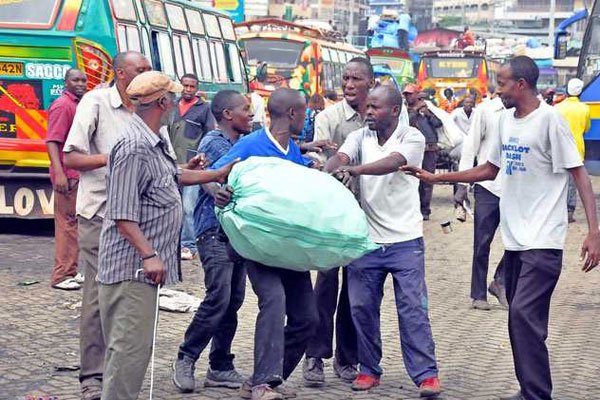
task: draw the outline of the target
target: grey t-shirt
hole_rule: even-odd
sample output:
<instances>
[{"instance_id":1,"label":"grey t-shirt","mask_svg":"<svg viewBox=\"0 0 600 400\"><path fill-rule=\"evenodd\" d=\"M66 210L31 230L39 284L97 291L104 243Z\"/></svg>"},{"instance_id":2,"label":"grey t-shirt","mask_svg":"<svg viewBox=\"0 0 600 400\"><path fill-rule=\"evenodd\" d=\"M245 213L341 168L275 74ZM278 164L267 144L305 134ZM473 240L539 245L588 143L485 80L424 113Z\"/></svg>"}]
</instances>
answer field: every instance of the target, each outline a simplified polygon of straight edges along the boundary
<instances>
[{"instance_id":1,"label":"grey t-shirt","mask_svg":"<svg viewBox=\"0 0 600 400\"><path fill-rule=\"evenodd\" d=\"M498 132L490 146L489 162L500 168L502 187L502 196L500 202L501 228L504 245L507 250L518 251L533 249L563 249L567 230L567 203L568 169L583 165L567 123L555 109L541 101L539 108L523 118L515 118L513 109L503 111L498 123Z\"/></svg>"}]
</instances>

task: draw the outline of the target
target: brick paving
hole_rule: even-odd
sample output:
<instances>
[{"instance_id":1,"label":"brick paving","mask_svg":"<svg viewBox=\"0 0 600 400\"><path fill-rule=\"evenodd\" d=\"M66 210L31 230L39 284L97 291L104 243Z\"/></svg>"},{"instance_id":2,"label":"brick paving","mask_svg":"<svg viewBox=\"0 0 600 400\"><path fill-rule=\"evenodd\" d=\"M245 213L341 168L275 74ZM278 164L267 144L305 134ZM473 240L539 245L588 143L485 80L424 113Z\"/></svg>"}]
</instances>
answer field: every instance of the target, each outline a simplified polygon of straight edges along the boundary
<instances>
[{"instance_id":1,"label":"brick paving","mask_svg":"<svg viewBox=\"0 0 600 400\"><path fill-rule=\"evenodd\" d=\"M0 294L2 301L0 324L0 399L24 399L28 396L54 396L61 400L78 399L77 371L67 370L78 365L78 322L80 292L61 292L48 287L53 254L53 237L46 224L0 221L0 232L14 232L0 235ZM425 224L427 282L430 296L430 314L444 392L441 399L493 399L517 391L506 325L508 315L491 300L495 307L490 311L476 311L469 308L470 265L473 229L471 220L463 224L453 222L454 233L443 235L439 223L452 217L450 187L436 187L432 219ZM600 271L585 275L579 269L578 252L586 230L585 218L580 207L576 215L578 222L570 226L564 260L564 270L555 293L551 314L550 346L556 399L565 400L600 399L600 340L597 336L597 328L600 324ZM382 339L384 344L383 377L381 386L367 393L355 393L333 376L330 359L326 364L327 386L320 389L302 388L300 367L292 376L289 385L298 388L298 399L417 399L417 392L404 369L400 352L392 286L388 278L382 309ZM207 365L207 356L203 354L197 366L197 388L195 394L179 394L170 379L170 365L192 314L177 314L162 312L160 319L156 355L154 399L238 399L237 392L223 389L205 389L201 385ZM238 332L233 345L238 369L247 374L251 372L255 315L257 311L256 298L248 284L246 301L241 310ZM185 281L175 287L201 297L204 290L201 270L195 261L183 264ZM501 258L501 241L495 241L491 258L491 266ZM141 399L148 398L149 375L147 375ZM39 280L38 284L23 287L16 284L29 280ZM594 186L600 190L600 179L594 178Z\"/></svg>"}]
</instances>

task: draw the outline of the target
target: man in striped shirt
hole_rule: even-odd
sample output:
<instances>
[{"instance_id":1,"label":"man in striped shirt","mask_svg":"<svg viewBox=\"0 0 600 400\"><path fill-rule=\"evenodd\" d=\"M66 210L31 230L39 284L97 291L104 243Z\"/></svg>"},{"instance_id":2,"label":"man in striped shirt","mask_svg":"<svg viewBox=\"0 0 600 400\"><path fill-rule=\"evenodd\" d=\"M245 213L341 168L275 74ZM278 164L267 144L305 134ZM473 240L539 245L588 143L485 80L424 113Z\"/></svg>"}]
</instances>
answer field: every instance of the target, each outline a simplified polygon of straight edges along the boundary
<instances>
[{"instance_id":1,"label":"man in striped shirt","mask_svg":"<svg viewBox=\"0 0 600 400\"><path fill-rule=\"evenodd\" d=\"M136 112L111 152L108 165L106 216L104 220L100 242L98 273L100 310L106 347L104 379L102 399L137 399L152 350L153 329L156 323L154 315L158 293L157 285L173 283L179 280L179 263L178 244L182 218L182 206L178 184L191 185L224 180L231 168L231 163L216 171L183 170L177 167L176 158L167 139L161 134L160 129L175 109L174 94L181 92L182 87L157 70L138 75L127 88L127 93L136 107Z\"/></svg>"}]
</instances>

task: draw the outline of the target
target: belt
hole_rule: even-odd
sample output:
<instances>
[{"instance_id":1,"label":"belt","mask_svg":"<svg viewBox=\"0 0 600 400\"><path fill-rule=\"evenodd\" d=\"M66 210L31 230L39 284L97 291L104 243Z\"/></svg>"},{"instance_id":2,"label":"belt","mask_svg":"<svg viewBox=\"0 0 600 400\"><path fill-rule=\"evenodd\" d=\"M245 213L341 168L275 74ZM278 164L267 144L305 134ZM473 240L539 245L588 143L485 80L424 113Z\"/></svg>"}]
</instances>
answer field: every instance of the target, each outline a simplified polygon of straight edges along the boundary
<instances>
[{"instance_id":1,"label":"belt","mask_svg":"<svg viewBox=\"0 0 600 400\"><path fill-rule=\"evenodd\" d=\"M218 238L219 236L219 232L218 228L214 229L210 229L206 231L199 236L197 238L197 242L201 242L205 240L210 238L211 239Z\"/></svg>"}]
</instances>

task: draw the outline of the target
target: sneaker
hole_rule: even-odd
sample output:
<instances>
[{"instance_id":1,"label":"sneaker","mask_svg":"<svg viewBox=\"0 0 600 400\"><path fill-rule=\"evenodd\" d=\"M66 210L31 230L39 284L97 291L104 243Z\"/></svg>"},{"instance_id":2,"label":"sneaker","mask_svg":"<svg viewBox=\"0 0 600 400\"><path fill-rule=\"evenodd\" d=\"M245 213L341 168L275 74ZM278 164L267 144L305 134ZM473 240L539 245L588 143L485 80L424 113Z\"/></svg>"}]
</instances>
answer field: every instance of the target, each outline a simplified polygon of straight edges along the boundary
<instances>
[{"instance_id":1,"label":"sneaker","mask_svg":"<svg viewBox=\"0 0 600 400\"><path fill-rule=\"evenodd\" d=\"M342 365L338 364L337 360L334 358L333 367L335 375L343 381L348 383L352 383L356 379L359 374L356 365Z\"/></svg>"},{"instance_id":2,"label":"sneaker","mask_svg":"<svg viewBox=\"0 0 600 400\"><path fill-rule=\"evenodd\" d=\"M351 390L359 391L363 391L368 390L379 385L380 383L380 379L368 374L360 373L352 383Z\"/></svg>"},{"instance_id":3,"label":"sneaker","mask_svg":"<svg viewBox=\"0 0 600 400\"><path fill-rule=\"evenodd\" d=\"M81 388L81 400L100 400L101 398L102 391L102 387L97 385L91 385L89 386L85 386Z\"/></svg>"},{"instance_id":4,"label":"sneaker","mask_svg":"<svg viewBox=\"0 0 600 400\"><path fill-rule=\"evenodd\" d=\"M500 400L526 400L524 396L522 395L521 391L520 391L515 394L511 396L505 397L501 397Z\"/></svg>"},{"instance_id":5,"label":"sneaker","mask_svg":"<svg viewBox=\"0 0 600 400\"><path fill-rule=\"evenodd\" d=\"M422 217L423 221L429 221L430 219L430 215L428 214L423 214Z\"/></svg>"},{"instance_id":6,"label":"sneaker","mask_svg":"<svg viewBox=\"0 0 600 400\"><path fill-rule=\"evenodd\" d=\"M83 275L81 273L77 273L73 278L76 282L80 284L80 285L84 283L85 279Z\"/></svg>"},{"instance_id":7,"label":"sneaker","mask_svg":"<svg viewBox=\"0 0 600 400\"><path fill-rule=\"evenodd\" d=\"M81 285L73 278L68 278L56 284L52 285L53 288L63 290L77 290L81 289Z\"/></svg>"},{"instance_id":8,"label":"sneaker","mask_svg":"<svg viewBox=\"0 0 600 400\"><path fill-rule=\"evenodd\" d=\"M304 385L308 387L318 387L323 386L325 382L324 369L323 361L320 358L306 357L304 361L303 367L303 371Z\"/></svg>"},{"instance_id":9,"label":"sneaker","mask_svg":"<svg viewBox=\"0 0 600 400\"><path fill-rule=\"evenodd\" d=\"M186 393L190 393L194 391L195 387L194 370L195 372L195 363L190 357L183 356L182 360L178 358L172 364L173 373L172 378L174 384L181 392Z\"/></svg>"},{"instance_id":10,"label":"sneaker","mask_svg":"<svg viewBox=\"0 0 600 400\"><path fill-rule=\"evenodd\" d=\"M506 295L506 290L504 286L499 284L497 281L492 281L492 282L488 288L488 292L495 297L496 297L501 306L505 309L508 309L509 307L508 301Z\"/></svg>"},{"instance_id":11,"label":"sneaker","mask_svg":"<svg viewBox=\"0 0 600 400\"><path fill-rule=\"evenodd\" d=\"M460 206L456 206L455 211L455 217L457 220L461 222L465 222L467 219L467 214L465 209L463 206L459 205Z\"/></svg>"},{"instance_id":12,"label":"sneaker","mask_svg":"<svg viewBox=\"0 0 600 400\"><path fill-rule=\"evenodd\" d=\"M267 384L262 384L252 388L251 400L282 400L284 399L283 395L279 393L272 388Z\"/></svg>"},{"instance_id":13,"label":"sneaker","mask_svg":"<svg viewBox=\"0 0 600 400\"><path fill-rule=\"evenodd\" d=\"M491 307L487 301L483 300L473 300L472 304L472 308L478 310L483 310L487 311L491 310Z\"/></svg>"},{"instance_id":14,"label":"sneaker","mask_svg":"<svg viewBox=\"0 0 600 400\"><path fill-rule=\"evenodd\" d=\"M420 392L420 397L433 397L439 395L441 392L441 385L439 379L436 377L430 377L432 378L427 378L421 382L419 386Z\"/></svg>"},{"instance_id":15,"label":"sneaker","mask_svg":"<svg viewBox=\"0 0 600 400\"><path fill-rule=\"evenodd\" d=\"M183 260L188 261L193 259L194 258L194 254L189 248L183 247L181 250L181 260Z\"/></svg>"},{"instance_id":16,"label":"sneaker","mask_svg":"<svg viewBox=\"0 0 600 400\"><path fill-rule=\"evenodd\" d=\"M296 398L297 396L296 392L289 388L284 384L283 384L271 389L276 392L282 395L283 399L287 399ZM246 380L243 384L240 390L240 397L243 399L252 399L252 386L250 381Z\"/></svg>"},{"instance_id":17,"label":"sneaker","mask_svg":"<svg viewBox=\"0 0 600 400\"><path fill-rule=\"evenodd\" d=\"M222 387L234 389L237 389L241 388L246 379L235 369L230 370L226 371L222 371L212 370L210 367L207 371L206 377L204 383L204 387Z\"/></svg>"}]
</instances>

